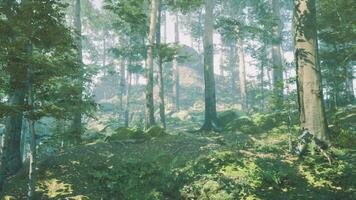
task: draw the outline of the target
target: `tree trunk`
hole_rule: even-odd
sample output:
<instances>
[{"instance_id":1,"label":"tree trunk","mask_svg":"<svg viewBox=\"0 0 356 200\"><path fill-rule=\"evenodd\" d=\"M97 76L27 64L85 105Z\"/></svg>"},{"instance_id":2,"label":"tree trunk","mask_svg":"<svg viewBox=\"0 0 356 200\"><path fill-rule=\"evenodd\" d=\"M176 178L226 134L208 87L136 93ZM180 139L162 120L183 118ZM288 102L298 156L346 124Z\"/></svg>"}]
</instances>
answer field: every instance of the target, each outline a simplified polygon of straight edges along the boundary
<instances>
[{"instance_id":1,"label":"tree trunk","mask_svg":"<svg viewBox=\"0 0 356 200\"><path fill-rule=\"evenodd\" d=\"M297 77L298 95L301 127L314 135L317 139L326 143L330 143L328 138L322 90L321 81L321 72L318 57L318 51L316 23L316 15L315 0L294 0L295 10L295 41L296 49L295 54L297 69Z\"/></svg>"},{"instance_id":2,"label":"tree trunk","mask_svg":"<svg viewBox=\"0 0 356 200\"><path fill-rule=\"evenodd\" d=\"M243 38L242 40L240 28L239 26L238 29L237 49L239 64L239 72L240 90L240 95L241 107L243 111L246 111L248 108L247 99L246 82L246 78L245 59L245 54L243 44L244 46Z\"/></svg>"},{"instance_id":3,"label":"tree trunk","mask_svg":"<svg viewBox=\"0 0 356 200\"><path fill-rule=\"evenodd\" d=\"M0 165L0 191L2 191L2 187L4 182L7 177L13 175L18 172L22 165L21 153L20 148L21 142L21 134L23 114L23 110L18 110L17 112L12 114L6 118L5 123L5 129L3 134L2 139L3 144L2 145ZM16 80L11 81L12 85L17 86L17 87L13 89L9 96L8 105L17 107L21 109L24 105L25 91L24 86L22 81Z\"/></svg>"},{"instance_id":4,"label":"tree trunk","mask_svg":"<svg viewBox=\"0 0 356 200\"><path fill-rule=\"evenodd\" d=\"M30 200L34 200L35 198L34 194L35 194L36 173L36 144L35 125L34 106L33 85L33 76L31 67L30 66L29 73L28 71L29 75L28 81L29 79L28 90L28 104L30 108L28 119L29 121L29 147L30 145L29 152L29 173L28 192L28 199Z\"/></svg>"},{"instance_id":5,"label":"tree trunk","mask_svg":"<svg viewBox=\"0 0 356 200\"><path fill-rule=\"evenodd\" d=\"M130 122L129 118L130 104L130 94L132 78L132 74L129 70L129 66L127 66L127 85L126 89L125 110L124 116L125 120L124 118L125 123L125 127L129 127L129 120Z\"/></svg>"},{"instance_id":6,"label":"tree trunk","mask_svg":"<svg viewBox=\"0 0 356 200\"><path fill-rule=\"evenodd\" d=\"M77 58L77 62L82 71L83 66L82 57L82 38L81 40L82 34L81 11L81 2L80 0L76 0L75 11L75 28L76 38ZM81 111L78 111L78 112L74 114L73 125L72 123L73 137L73 141L75 144L79 144L81 140L81 134L83 130L82 123L82 115ZM80 89L78 92L78 100L80 103L82 99L83 87L82 79L79 84Z\"/></svg>"},{"instance_id":7,"label":"tree trunk","mask_svg":"<svg viewBox=\"0 0 356 200\"><path fill-rule=\"evenodd\" d=\"M180 80L178 64L177 57L179 55L175 55L173 61L173 100L175 107L176 111L179 111L180 109ZM178 11L175 12L174 29L174 33L175 37L174 42L177 46L179 43L179 18Z\"/></svg>"},{"instance_id":8,"label":"tree trunk","mask_svg":"<svg viewBox=\"0 0 356 200\"><path fill-rule=\"evenodd\" d=\"M231 75L231 93L234 99L236 99L237 88L236 87L236 77L237 75L236 70L237 72L236 65L236 50L235 45L231 45L230 47L229 54L229 67Z\"/></svg>"},{"instance_id":9,"label":"tree trunk","mask_svg":"<svg viewBox=\"0 0 356 200\"><path fill-rule=\"evenodd\" d=\"M123 98L125 95L126 80L125 76L125 62L123 59L120 64L120 70L119 74L120 78L119 85L119 95L120 111L120 116L122 116L124 110L123 99ZM127 74L128 72L128 70L126 70ZM122 117L120 117L121 119L122 119Z\"/></svg>"},{"instance_id":10,"label":"tree trunk","mask_svg":"<svg viewBox=\"0 0 356 200\"><path fill-rule=\"evenodd\" d=\"M161 21L162 9L161 0L158 0L158 13L157 28L156 43L158 51L157 62L158 69L157 74L158 83L159 93L159 108L160 114L161 126L162 128L166 128L165 109L164 90L163 72L162 65L162 60L160 48L161 40Z\"/></svg>"},{"instance_id":11,"label":"tree trunk","mask_svg":"<svg viewBox=\"0 0 356 200\"><path fill-rule=\"evenodd\" d=\"M204 72L205 94L205 121L202 130L208 130L206 131L216 130L218 125L217 124L216 101L215 85L214 70L214 58L213 54L214 50L213 41L213 29L214 21L213 14L214 4L214 0L207 0L205 5L204 36Z\"/></svg>"},{"instance_id":12,"label":"tree trunk","mask_svg":"<svg viewBox=\"0 0 356 200\"><path fill-rule=\"evenodd\" d=\"M280 107L283 103L283 91L284 87L283 78L283 67L281 51L281 44L282 40L281 35L280 4L280 0L272 0L273 13L274 17L274 25L272 29L272 55L273 69L272 67L273 73L273 90L274 96L273 107L276 108Z\"/></svg>"},{"instance_id":13,"label":"tree trunk","mask_svg":"<svg viewBox=\"0 0 356 200\"><path fill-rule=\"evenodd\" d=\"M146 104L145 123L145 128L147 129L151 127L155 124L154 113L153 89L153 45L156 31L157 11L157 0L152 0L151 3L151 8L150 25L148 38L147 51L146 68L147 66L146 80L147 78L146 93Z\"/></svg>"}]
</instances>

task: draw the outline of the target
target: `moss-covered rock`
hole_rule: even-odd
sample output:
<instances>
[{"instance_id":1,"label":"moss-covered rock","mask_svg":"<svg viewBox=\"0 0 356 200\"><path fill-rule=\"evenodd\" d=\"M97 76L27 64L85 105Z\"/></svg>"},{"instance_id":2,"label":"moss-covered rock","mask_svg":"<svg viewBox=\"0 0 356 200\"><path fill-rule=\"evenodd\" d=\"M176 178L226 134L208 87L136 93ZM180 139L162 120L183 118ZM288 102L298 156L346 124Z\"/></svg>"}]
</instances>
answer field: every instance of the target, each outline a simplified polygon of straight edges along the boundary
<instances>
[{"instance_id":1,"label":"moss-covered rock","mask_svg":"<svg viewBox=\"0 0 356 200\"><path fill-rule=\"evenodd\" d=\"M176 118L183 121L190 120L192 120L192 116L190 115L188 111L184 110L183 110L179 112L177 112L172 114L172 118Z\"/></svg>"},{"instance_id":2,"label":"moss-covered rock","mask_svg":"<svg viewBox=\"0 0 356 200\"><path fill-rule=\"evenodd\" d=\"M258 127L257 126L251 118L247 116L244 116L237 118L230 122L225 126L225 130L232 131L240 131L244 133L251 134L257 133L261 132L260 128Z\"/></svg>"},{"instance_id":3,"label":"moss-covered rock","mask_svg":"<svg viewBox=\"0 0 356 200\"><path fill-rule=\"evenodd\" d=\"M222 127L226 127L227 123L228 124L239 117L237 113L235 111L229 110L227 111L225 111L218 114L218 117L219 123Z\"/></svg>"},{"instance_id":4,"label":"moss-covered rock","mask_svg":"<svg viewBox=\"0 0 356 200\"><path fill-rule=\"evenodd\" d=\"M137 128L129 128L119 127L115 132L115 133L110 136L107 137L106 140L107 141L109 142L118 140L133 139L144 139L145 137L145 135L143 131Z\"/></svg>"},{"instance_id":5,"label":"moss-covered rock","mask_svg":"<svg viewBox=\"0 0 356 200\"><path fill-rule=\"evenodd\" d=\"M158 126L154 126L150 128L146 131L145 130L145 135L149 137L149 138L156 137L162 137L166 135L166 134L163 128L162 128Z\"/></svg>"}]
</instances>

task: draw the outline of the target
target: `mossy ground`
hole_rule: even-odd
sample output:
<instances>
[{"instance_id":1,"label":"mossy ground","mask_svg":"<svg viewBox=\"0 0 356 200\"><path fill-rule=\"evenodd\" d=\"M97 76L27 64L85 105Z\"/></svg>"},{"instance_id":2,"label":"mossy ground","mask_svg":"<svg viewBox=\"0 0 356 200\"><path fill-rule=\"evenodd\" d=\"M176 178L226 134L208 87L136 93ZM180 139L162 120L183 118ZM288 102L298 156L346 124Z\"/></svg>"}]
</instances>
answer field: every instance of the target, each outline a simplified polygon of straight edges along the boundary
<instances>
[{"instance_id":1,"label":"mossy ground","mask_svg":"<svg viewBox=\"0 0 356 200\"><path fill-rule=\"evenodd\" d=\"M175 127L166 131L169 135L142 140L117 140L106 142L98 142L69 149L59 154L40 161L38 168L37 195L39 199L131 199L135 200L156 199L211 199L215 200L254 199L353 199L356 194L356 148L333 147L334 158L333 165L329 165L325 158L319 155L307 156L301 159L288 152L288 139L287 128L283 125L257 133L243 133L237 130L232 130L221 133L186 133L199 126L193 119L189 121L181 121L177 119L169 121L169 127ZM27 178L26 172L22 171L16 176L11 178L5 189L5 199L25 199ZM243 121L249 120L243 117Z\"/></svg>"}]
</instances>

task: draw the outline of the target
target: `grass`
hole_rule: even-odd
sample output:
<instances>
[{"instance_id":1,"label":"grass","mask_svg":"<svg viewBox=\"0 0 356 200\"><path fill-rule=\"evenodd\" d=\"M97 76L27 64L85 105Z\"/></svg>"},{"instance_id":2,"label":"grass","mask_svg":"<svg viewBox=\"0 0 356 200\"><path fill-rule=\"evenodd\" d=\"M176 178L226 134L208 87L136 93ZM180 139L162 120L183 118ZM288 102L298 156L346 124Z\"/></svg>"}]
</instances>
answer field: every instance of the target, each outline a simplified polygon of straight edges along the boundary
<instances>
[{"instance_id":1,"label":"grass","mask_svg":"<svg viewBox=\"0 0 356 200\"><path fill-rule=\"evenodd\" d=\"M222 133L211 133L189 134L187 130L195 129L198 125L194 120L184 121L177 119L169 119L169 126L175 129L166 131L175 134L144 140L128 140L94 143L77 147L43 160L39 164L37 188L38 199L150 199L199 199L203 200L263 199L352 199L356 193L356 148L349 148L333 147L334 161L330 167L324 157L318 155L308 156L300 159L288 152L288 136L285 125L273 128L264 132L247 134L236 130L232 130ZM26 170L22 172L10 180L5 189L5 195L10 199L24 199L26 194Z\"/></svg>"}]
</instances>

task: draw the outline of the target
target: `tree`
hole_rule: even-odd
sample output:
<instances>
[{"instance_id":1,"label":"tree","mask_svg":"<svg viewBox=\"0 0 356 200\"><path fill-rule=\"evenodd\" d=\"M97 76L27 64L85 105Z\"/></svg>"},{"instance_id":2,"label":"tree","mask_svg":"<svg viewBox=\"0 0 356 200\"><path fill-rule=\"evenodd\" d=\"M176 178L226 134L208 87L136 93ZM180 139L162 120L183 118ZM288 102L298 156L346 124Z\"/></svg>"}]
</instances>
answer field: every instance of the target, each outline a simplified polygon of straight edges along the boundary
<instances>
[{"instance_id":1,"label":"tree","mask_svg":"<svg viewBox=\"0 0 356 200\"><path fill-rule=\"evenodd\" d=\"M281 22L280 9L280 0L273 0L272 2L272 6L274 22L272 29L272 59L273 67L272 65L273 79L273 86L274 100L272 103L275 105L272 107L280 107L283 103L283 68L281 50L281 44L282 40L281 33L282 26Z\"/></svg>"},{"instance_id":2,"label":"tree","mask_svg":"<svg viewBox=\"0 0 356 200\"><path fill-rule=\"evenodd\" d=\"M238 64L239 73L240 89L240 96L241 106L242 110L247 110L248 105L247 102L246 80L246 76L245 57L244 44L243 39L241 35L241 31L239 25L237 27L237 44Z\"/></svg>"},{"instance_id":3,"label":"tree","mask_svg":"<svg viewBox=\"0 0 356 200\"><path fill-rule=\"evenodd\" d=\"M177 56L179 55L176 55L173 60L173 100L175 107L176 111L179 111L180 109L180 82L179 72ZM177 46L179 43L179 17L178 10L176 10L174 14L174 42ZM176 1L173 2L176 4Z\"/></svg>"},{"instance_id":4,"label":"tree","mask_svg":"<svg viewBox=\"0 0 356 200\"><path fill-rule=\"evenodd\" d=\"M298 94L300 117L300 121L302 129L306 129L308 131L321 141L329 143L328 137L324 107L322 86L321 83L321 71L318 58L318 51L316 17L316 13L315 0L294 0L295 12L295 23L294 21L295 29L295 56L297 68L297 76Z\"/></svg>"},{"instance_id":5,"label":"tree","mask_svg":"<svg viewBox=\"0 0 356 200\"><path fill-rule=\"evenodd\" d=\"M164 89L163 69L162 67L163 65L160 44L161 46L161 28L162 8L162 4L161 0L158 0L158 13L156 42L158 52L157 55L157 64L158 68L157 73L158 84L159 92L159 105L160 119L162 128L166 128L165 108Z\"/></svg>"},{"instance_id":6,"label":"tree","mask_svg":"<svg viewBox=\"0 0 356 200\"><path fill-rule=\"evenodd\" d=\"M151 127L155 124L154 113L153 89L153 48L155 35L156 33L157 17L158 1L156 0L151 0L151 6L150 23L149 34L147 40L147 48L146 69L146 79L147 83L146 88L146 95L145 124L145 128L147 129Z\"/></svg>"},{"instance_id":7,"label":"tree","mask_svg":"<svg viewBox=\"0 0 356 200\"><path fill-rule=\"evenodd\" d=\"M77 61L81 69L83 68L82 49L82 33L81 12L81 0L76 0L75 9L75 17L74 22L75 20L75 32L77 56ZM74 142L78 144L79 142L80 144L82 129L83 129L82 124L82 113L79 112L74 114L73 121L73 125L72 123L73 128L72 132L74 135ZM77 98L81 100L82 99L83 87L83 83L79 82L78 88L79 87L80 89Z\"/></svg>"},{"instance_id":8,"label":"tree","mask_svg":"<svg viewBox=\"0 0 356 200\"><path fill-rule=\"evenodd\" d=\"M218 130L217 116L216 109L216 96L215 89L214 66L214 59L213 54L214 50L213 41L213 33L214 19L213 15L214 5L214 0L207 0L205 6L204 30L204 73L205 95L205 119L204 124L201 129L208 131L214 130Z\"/></svg>"}]
</instances>

